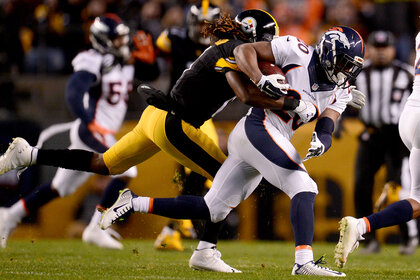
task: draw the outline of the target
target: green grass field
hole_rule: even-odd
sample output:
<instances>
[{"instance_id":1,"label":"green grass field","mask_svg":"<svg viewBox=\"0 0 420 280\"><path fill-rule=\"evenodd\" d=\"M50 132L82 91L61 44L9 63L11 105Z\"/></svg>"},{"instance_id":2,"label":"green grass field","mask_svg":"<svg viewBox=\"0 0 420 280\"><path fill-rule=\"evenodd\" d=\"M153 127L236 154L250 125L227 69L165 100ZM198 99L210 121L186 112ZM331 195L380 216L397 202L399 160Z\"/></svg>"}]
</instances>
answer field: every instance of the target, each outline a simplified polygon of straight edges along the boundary
<instances>
[{"instance_id":1,"label":"green grass field","mask_svg":"<svg viewBox=\"0 0 420 280\"><path fill-rule=\"evenodd\" d=\"M163 252L154 250L152 241L144 241L136 240L124 241L125 248L120 251L114 251L102 249L83 243L79 240L11 240L6 249L0 250L0 279L159 279L293 279L300 278L309 279L314 277L290 275L294 258L294 247L292 243L278 242L221 242L218 246L222 253L225 261L235 267L242 270L243 274L229 274L193 271L188 266L188 260L197 242L193 241L183 242L186 248L185 252ZM347 274L347 279L420 279L420 249L414 256L399 256L397 246L383 246L381 253L373 256L366 256L354 253L343 271ZM314 250L315 258L325 254L329 266L333 267L333 257L334 243L314 243Z\"/></svg>"}]
</instances>

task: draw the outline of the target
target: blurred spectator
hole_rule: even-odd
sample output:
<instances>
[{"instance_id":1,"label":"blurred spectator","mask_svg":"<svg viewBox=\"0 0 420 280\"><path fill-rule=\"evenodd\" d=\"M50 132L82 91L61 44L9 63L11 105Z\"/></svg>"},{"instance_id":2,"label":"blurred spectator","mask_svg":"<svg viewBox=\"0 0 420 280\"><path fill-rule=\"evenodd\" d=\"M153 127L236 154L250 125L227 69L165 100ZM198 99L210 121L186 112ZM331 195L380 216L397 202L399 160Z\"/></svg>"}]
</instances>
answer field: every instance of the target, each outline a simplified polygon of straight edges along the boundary
<instances>
[{"instance_id":1,"label":"blurred spectator","mask_svg":"<svg viewBox=\"0 0 420 280\"><path fill-rule=\"evenodd\" d=\"M65 61L65 57L62 42L65 30L63 15L58 6L58 0L47 0L35 7L34 16L34 25L32 29L34 35L31 49L26 53L25 60L25 71L33 73L56 73L61 71L64 69Z\"/></svg>"},{"instance_id":2,"label":"blurred spectator","mask_svg":"<svg viewBox=\"0 0 420 280\"><path fill-rule=\"evenodd\" d=\"M0 72L17 72L22 66L23 48L19 36L19 30L21 25L20 18L18 12L17 7L13 1L1 1L0 4L0 66Z\"/></svg>"},{"instance_id":3,"label":"blurred spectator","mask_svg":"<svg viewBox=\"0 0 420 280\"><path fill-rule=\"evenodd\" d=\"M410 66L395 59L395 39L391 32L383 31L376 31L369 36L367 42L367 56L369 60L365 62L365 67L358 77L356 82L357 88L366 94L366 104L361 110L359 116L365 127L361 135L357 154L355 170L355 190L354 197L356 216L363 217L373 212L373 197L374 177L381 166L385 164L387 170L386 179L386 187L384 198L392 199L389 194L396 193L396 189L401 187L401 171L403 158L408 155L408 151L402 142L398 130L398 120L405 103L411 91L413 76ZM367 253L379 253L380 247L373 233L365 235L366 241L366 246L362 252Z\"/></svg>"}]
</instances>

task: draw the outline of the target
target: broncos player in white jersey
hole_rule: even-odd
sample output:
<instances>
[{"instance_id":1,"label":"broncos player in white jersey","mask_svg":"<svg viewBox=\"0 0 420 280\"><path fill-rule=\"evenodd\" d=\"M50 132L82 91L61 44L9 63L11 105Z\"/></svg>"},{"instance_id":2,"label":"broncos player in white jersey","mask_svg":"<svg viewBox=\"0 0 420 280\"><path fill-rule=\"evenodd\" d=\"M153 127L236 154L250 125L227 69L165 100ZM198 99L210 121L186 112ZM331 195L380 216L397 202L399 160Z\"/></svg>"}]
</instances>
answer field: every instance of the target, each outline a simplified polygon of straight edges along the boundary
<instances>
[{"instance_id":1,"label":"broncos player in white jersey","mask_svg":"<svg viewBox=\"0 0 420 280\"><path fill-rule=\"evenodd\" d=\"M174 218L200 218L218 222L224 219L230 211L253 192L263 177L272 184L287 194L291 199L290 217L294 233L295 243L295 263L292 271L292 275L303 274L342 277L346 274L317 265L323 260L313 261L312 242L314 230L314 217L313 208L315 197L318 192L317 186L307 173L303 161L324 154L331 146L333 129L337 119L349 103L357 107L363 105L363 94L348 84L356 78L363 66L364 48L363 40L356 31L348 27L339 26L330 29L325 33L315 49L293 36L275 38L271 42L259 42L237 46L234 52L237 65L261 90L275 99L284 98L284 91L280 90L276 80L278 75L264 76L258 68L257 59L273 62L282 69L285 74L290 87L285 99L291 102L296 102L296 108L291 111L251 108L248 114L240 120L230 135L228 145L229 155L217 173L210 190L204 198L192 198L188 196L181 196L171 199L162 199L136 196L128 189L121 193L114 205L104 213L100 227L106 228L121 217L134 211L161 215ZM318 119L307 155L303 160L289 140L293 134L303 123ZM248 26L252 26L252 18L246 18Z\"/></svg>"},{"instance_id":2,"label":"broncos player in white jersey","mask_svg":"<svg viewBox=\"0 0 420 280\"><path fill-rule=\"evenodd\" d=\"M116 142L114 134L120 129L127 110L128 95L132 90L132 86L135 70L140 64L127 64L131 54L128 46L129 38L129 29L116 14L104 14L103 16L96 18L90 28L90 39L93 48L78 54L72 61L74 72L69 79L66 88L66 96L69 108L77 118L73 123L70 130L71 149L80 149L99 152L104 152ZM17 202L9 208L0 208L0 227L1 247L5 247L7 239L11 231L15 228L22 218L57 197L63 197L71 194L93 174L84 172L59 168L52 182L46 184L39 187L33 192ZM83 232L83 241L107 248L122 249L122 244L111 236L109 232L100 230L98 225L101 215L100 211L96 210L89 225ZM107 207L113 202L120 189L124 188L129 178L134 178L137 174L136 168L132 167L123 174L111 180L100 202L100 206Z\"/></svg>"},{"instance_id":3,"label":"broncos player in white jersey","mask_svg":"<svg viewBox=\"0 0 420 280\"><path fill-rule=\"evenodd\" d=\"M416 57L414 66L415 70L415 77L412 92L408 98L399 121L399 132L402 140L410 151L409 161L409 165L411 180L411 186L410 195L408 199L401 200L390 205L383 210L365 217L357 219L349 216L343 218L340 222L340 238L335 250L335 261L338 266L342 267L346 264L348 256L352 251L358 247L359 240L363 240L363 234L382 228L405 223L413 219L420 217L420 174L419 170L420 160L420 65L420 31L416 37Z\"/></svg>"}]
</instances>

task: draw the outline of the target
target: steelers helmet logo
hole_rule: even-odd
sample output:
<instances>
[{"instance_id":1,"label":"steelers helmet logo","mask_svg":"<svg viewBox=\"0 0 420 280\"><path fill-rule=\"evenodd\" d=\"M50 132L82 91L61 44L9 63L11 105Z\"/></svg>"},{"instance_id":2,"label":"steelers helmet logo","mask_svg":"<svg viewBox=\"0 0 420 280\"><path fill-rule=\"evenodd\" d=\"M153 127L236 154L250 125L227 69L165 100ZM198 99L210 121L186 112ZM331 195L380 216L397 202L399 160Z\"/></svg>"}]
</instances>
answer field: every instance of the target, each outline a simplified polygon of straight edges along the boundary
<instances>
[{"instance_id":1,"label":"steelers helmet logo","mask_svg":"<svg viewBox=\"0 0 420 280\"><path fill-rule=\"evenodd\" d=\"M246 17L241 21L242 29L245 33L251 33L255 31L257 26L257 21L252 17Z\"/></svg>"}]
</instances>

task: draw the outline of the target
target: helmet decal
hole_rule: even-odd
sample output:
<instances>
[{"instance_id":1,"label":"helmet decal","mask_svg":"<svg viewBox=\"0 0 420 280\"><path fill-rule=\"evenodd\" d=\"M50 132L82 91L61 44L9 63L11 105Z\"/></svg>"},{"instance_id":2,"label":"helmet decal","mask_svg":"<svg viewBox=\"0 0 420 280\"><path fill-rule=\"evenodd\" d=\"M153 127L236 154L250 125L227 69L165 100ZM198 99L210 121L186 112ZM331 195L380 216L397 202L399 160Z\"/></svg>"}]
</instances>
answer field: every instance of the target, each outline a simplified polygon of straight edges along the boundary
<instances>
[{"instance_id":1,"label":"helmet decal","mask_svg":"<svg viewBox=\"0 0 420 280\"><path fill-rule=\"evenodd\" d=\"M245 17L241 22L241 26L243 31L246 33L250 33L255 32L256 26L257 28L257 23L255 19L256 18L250 17Z\"/></svg>"},{"instance_id":2,"label":"helmet decal","mask_svg":"<svg viewBox=\"0 0 420 280\"><path fill-rule=\"evenodd\" d=\"M278 27L277 23L273 17L267 12L262 10L256 9L249 9L251 10L246 10L240 13L235 17L235 21L241 25L241 29L245 34L250 42L261 41L272 41L273 37L278 35Z\"/></svg>"}]
</instances>

